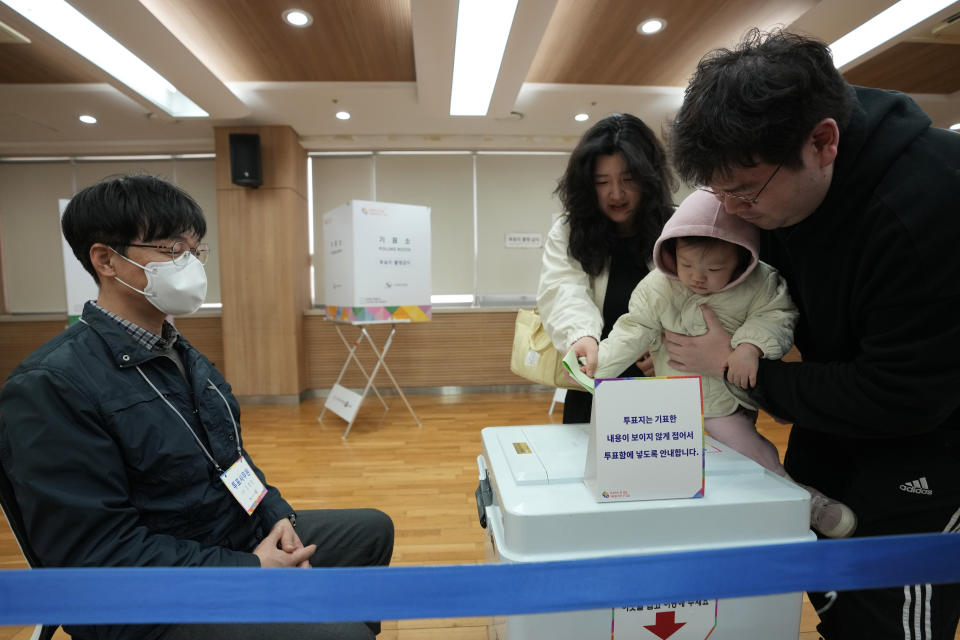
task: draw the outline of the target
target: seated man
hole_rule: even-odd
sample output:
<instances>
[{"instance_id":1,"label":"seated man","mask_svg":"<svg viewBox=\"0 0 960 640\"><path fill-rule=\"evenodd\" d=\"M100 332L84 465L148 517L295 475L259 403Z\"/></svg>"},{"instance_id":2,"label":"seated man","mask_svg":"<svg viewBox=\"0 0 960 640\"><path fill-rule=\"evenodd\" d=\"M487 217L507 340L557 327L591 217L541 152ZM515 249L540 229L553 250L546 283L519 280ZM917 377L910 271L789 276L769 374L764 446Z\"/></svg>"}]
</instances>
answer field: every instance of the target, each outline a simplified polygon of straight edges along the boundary
<instances>
[{"instance_id":1,"label":"seated man","mask_svg":"<svg viewBox=\"0 0 960 640\"><path fill-rule=\"evenodd\" d=\"M45 567L189 566L293 567L387 565L393 550L393 526L389 517L376 509L295 511L267 481L242 446L239 406L223 376L165 320L166 315L196 312L205 296L206 224L200 207L180 189L151 176L128 176L108 180L85 189L72 198L62 218L62 231L76 256L99 285L98 299L85 305L80 321L30 355L13 373L0 392L0 464L11 479L32 547ZM373 638L378 623L343 624L108 626L66 628L74 638Z\"/></svg>"}]
</instances>

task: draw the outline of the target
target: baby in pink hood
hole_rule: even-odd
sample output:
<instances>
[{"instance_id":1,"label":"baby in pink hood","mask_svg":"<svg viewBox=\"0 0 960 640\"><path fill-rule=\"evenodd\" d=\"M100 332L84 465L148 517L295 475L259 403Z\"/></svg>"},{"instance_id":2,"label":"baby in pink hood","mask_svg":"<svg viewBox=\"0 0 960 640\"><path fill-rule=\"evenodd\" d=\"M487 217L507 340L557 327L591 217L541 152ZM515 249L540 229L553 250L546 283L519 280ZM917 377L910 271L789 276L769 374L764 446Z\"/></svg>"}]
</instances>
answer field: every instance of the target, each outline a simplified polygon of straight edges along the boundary
<instances>
[{"instance_id":1,"label":"baby in pink hood","mask_svg":"<svg viewBox=\"0 0 960 640\"><path fill-rule=\"evenodd\" d=\"M694 337L708 331L700 306L709 305L731 337L733 351L727 362L727 381L745 389L755 384L759 358L780 359L791 347L798 314L779 272L758 259L759 233L754 226L725 212L716 197L703 191L696 191L686 198L667 222L653 250L655 268L637 286L631 296L627 313L620 317L607 338L600 342L596 370L581 369L594 377L615 376L649 350L658 376L687 376L669 366L669 357L662 343L664 329ZM783 477L787 477L775 446L756 430L757 407L751 404L747 395L718 377L703 376L702 380L705 426L711 436ZM848 537L856 528L856 517L849 508L806 486L811 494L812 526L828 537Z\"/></svg>"}]
</instances>

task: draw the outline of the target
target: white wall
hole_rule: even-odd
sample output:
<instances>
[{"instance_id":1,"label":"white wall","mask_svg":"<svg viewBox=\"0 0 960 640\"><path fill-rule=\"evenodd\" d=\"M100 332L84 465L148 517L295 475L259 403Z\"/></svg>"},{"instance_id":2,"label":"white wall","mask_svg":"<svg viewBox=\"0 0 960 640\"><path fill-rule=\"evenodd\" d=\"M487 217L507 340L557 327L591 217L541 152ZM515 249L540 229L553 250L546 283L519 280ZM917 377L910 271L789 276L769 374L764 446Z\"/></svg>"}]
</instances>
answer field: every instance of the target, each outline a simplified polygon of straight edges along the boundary
<instances>
[{"instance_id":1,"label":"white wall","mask_svg":"<svg viewBox=\"0 0 960 640\"><path fill-rule=\"evenodd\" d=\"M561 211L560 201L552 194L567 163L568 154L556 155L481 155L477 157L477 207L478 211L479 271L478 295L485 297L533 296L537 291L542 251L537 248L505 248L505 235L510 232L539 233L544 240L550 228L553 214Z\"/></svg>"},{"instance_id":2,"label":"white wall","mask_svg":"<svg viewBox=\"0 0 960 640\"><path fill-rule=\"evenodd\" d=\"M412 153L378 153L362 156L312 156L315 243L315 289L321 298L323 289L322 258L322 217L324 213L350 200L374 199L378 201L431 206L433 294L469 294L481 299L507 300L534 295L537 285L541 252L536 249L506 249L504 245L506 232L547 233L551 222L551 214L561 209L552 193L567 161L567 154L530 154Z\"/></svg>"},{"instance_id":3,"label":"white wall","mask_svg":"<svg viewBox=\"0 0 960 640\"><path fill-rule=\"evenodd\" d=\"M421 152L409 153L370 152L359 155L311 155L314 243L314 284L318 306L323 304L322 240L322 214L352 199L426 205L432 208L433 294L472 294L482 305L511 304L535 294L539 272L541 250L505 248L505 233L539 233L544 238L560 205L553 192L567 162L568 153ZM0 251L9 313L64 313L66 306L57 201L110 175L139 172L151 173L175 183L196 199L206 214L211 257L207 264L209 304L221 302L217 225L215 159L142 159L136 160L33 162L0 162ZM685 196L690 188L682 187L676 198Z\"/></svg>"},{"instance_id":4,"label":"white wall","mask_svg":"<svg viewBox=\"0 0 960 640\"><path fill-rule=\"evenodd\" d=\"M0 162L0 243L2 247L3 273L8 313L66 313L66 297L60 235L58 199L70 199L74 193L110 175L129 173L150 173L177 184L192 196L204 210L208 226L207 240L212 252L206 267L209 284L206 302L221 302L217 237L215 163L214 158L196 159L169 159L159 160L24 162Z\"/></svg>"}]
</instances>

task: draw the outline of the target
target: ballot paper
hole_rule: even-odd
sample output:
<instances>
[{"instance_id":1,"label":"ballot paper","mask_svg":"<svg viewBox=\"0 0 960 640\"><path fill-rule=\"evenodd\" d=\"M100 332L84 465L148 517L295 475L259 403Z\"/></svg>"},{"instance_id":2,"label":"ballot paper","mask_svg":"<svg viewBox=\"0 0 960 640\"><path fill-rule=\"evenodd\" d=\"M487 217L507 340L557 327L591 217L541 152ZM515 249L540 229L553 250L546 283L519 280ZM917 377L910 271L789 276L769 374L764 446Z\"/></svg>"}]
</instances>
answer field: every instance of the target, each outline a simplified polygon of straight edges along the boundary
<instances>
[{"instance_id":1,"label":"ballot paper","mask_svg":"<svg viewBox=\"0 0 960 640\"><path fill-rule=\"evenodd\" d=\"M562 363L564 367L572 378L588 392L593 393L594 389L594 379L582 372L575 352L571 349L565 356Z\"/></svg>"}]
</instances>

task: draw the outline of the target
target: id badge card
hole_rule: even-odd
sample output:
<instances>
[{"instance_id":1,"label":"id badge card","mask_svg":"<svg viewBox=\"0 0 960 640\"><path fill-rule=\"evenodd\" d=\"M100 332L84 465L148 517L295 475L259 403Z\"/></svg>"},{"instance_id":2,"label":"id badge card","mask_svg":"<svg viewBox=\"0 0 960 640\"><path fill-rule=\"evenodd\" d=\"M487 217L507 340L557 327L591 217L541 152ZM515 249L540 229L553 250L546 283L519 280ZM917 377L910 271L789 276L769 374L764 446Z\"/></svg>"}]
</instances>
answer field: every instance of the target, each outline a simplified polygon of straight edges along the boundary
<instances>
[{"instance_id":1,"label":"id badge card","mask_svg":"<svg viewBox=\"0 0 960 640\"><path fill-rule=\"evenodd\" d=\"M251 515L267 493L267 490L253 471L243 456L242 456L219 477L247 513Z\"/></svg>"}]
</instances>

